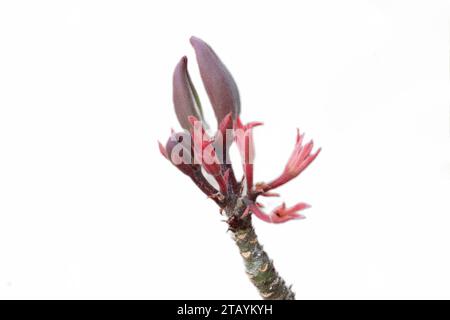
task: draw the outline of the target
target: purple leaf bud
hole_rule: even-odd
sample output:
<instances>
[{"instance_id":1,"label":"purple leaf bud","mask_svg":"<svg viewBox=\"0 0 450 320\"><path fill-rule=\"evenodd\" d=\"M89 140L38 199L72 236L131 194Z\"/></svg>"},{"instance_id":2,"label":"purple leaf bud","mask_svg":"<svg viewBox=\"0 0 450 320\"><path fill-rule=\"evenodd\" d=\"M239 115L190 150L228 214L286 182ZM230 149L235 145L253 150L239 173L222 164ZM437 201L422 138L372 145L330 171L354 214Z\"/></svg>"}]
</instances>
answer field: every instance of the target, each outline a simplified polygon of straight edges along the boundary
<instances>
[{"instance_id":1,"label":"purple leaf bud","mask_svg":"<svg viewBox=\"0 0 450 320\"><path fill-rule=\"evenodd\" d=\"M202 112L200 102L198 98L198 95L191 81L187 68L187 57L184 56L177 65L173 74L173 102L176 114L180 124L183 128L189 130L191 125L188 119L189 116L194 116L198 119L202 120Z\"/></svg>"},{"instance_id":2,"label":"purple leaf bud","mask_svg":"<svg viewBox=\"0 0 450 320\"><path fill-rule=\"evenodd\" d=\"M200 39L195 37L191 37L190 41L195 51L200 72L201 77L205 88L215 113L217 120L219 124L227 114L231 112L233 116L233 119L236 119L240 112L240 100L238 88L231 74L216 54L207 43Z\"/></svg>"}]
</instances>

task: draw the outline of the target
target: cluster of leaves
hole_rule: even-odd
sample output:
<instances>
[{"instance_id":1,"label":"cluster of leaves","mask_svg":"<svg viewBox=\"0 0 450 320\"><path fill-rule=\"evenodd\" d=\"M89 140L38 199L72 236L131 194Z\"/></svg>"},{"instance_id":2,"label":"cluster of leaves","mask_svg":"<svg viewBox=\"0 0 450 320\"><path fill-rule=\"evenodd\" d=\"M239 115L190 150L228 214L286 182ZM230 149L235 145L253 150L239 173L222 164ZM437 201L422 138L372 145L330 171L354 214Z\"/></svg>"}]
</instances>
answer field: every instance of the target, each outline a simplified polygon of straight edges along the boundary
<instances>
[{"instance_id":1,"label":"cluster of leaves","mask_svg":"<svg viewBox=\"0 0 450 320\"><path fill-rule=\"evenodd\" d=\"M208 135L201 104L196 90L193 84L187 68L187 57L183 57L177 65L173 75L173 101L176 114L180 124L185 131L172 133L165 146L159 143L161 153L175 166L192 180L207 196L211 198L223 209L238 198L246 205L241 218L253 214L264 221L272 223L280 223L295 219L305 218L298 212L309 207L307 203L299 203L289 208L283 203L267 214L263 211L261 203L256 201L259 196L271 197L279 195L272 191L295 178L310 165L320 152L320 148L313 153L313 141L304 144L304 136L298 130L294 149L280 176L269 182L254 183L253 174L254 151L253 128L263 123L257 122L243 124L239 116L241 106L238 88L231 74L210 46L199 38L191 37L190 41L195 51L202 81L217 119L217 131L213 136ZM235 142L240 153L244 176L238 181L235 176L232 164L229 159L229 148ZM218 189L207 180L210 176L217 183Z\"/></svg>"}]
</instances>

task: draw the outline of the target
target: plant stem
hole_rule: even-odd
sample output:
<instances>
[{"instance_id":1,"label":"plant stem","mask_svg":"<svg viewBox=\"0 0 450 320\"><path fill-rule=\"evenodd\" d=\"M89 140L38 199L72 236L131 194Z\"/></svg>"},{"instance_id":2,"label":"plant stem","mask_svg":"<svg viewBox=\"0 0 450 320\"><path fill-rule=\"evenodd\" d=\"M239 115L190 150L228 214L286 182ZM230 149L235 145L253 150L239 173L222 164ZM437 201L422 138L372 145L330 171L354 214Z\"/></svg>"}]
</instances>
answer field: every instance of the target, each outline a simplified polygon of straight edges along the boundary
<instances>
[{"instance_id":1,"label":"plant stem","mask_svg":"<svg viewBox=\"0 0 450 320\"><path fill-rule=\"evenodd\" d=\"M251 222L251 216L239 220L242 222L238 228L231 229L232 233L232 237L239 249L240 253L244 260L247 275L258 290L263 299L268 300L295 300L295 293L291 290L291 286L287 286L283 278L281 278L276 270L272 261L264 250L262 245L258 241L257 236Z\"/></svg>"}]
</instances>

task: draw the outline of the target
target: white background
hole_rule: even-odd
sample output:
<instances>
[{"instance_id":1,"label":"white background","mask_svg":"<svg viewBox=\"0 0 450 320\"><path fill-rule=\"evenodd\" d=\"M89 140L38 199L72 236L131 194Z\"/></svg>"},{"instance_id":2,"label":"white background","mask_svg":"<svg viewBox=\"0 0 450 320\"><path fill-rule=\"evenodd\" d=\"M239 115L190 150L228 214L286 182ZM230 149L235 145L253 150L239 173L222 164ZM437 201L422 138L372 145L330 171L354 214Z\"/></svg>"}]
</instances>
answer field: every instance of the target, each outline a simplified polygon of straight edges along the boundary
<instances>
[{"instance_id":1,"label":"white background","mask_svg":"<svg viewBox=\"0 0 450 320\"><path fill-rule=\"evenodd\" d=\"M194 185L159 155L156 140L166 141L171 127L178 128L171 100L171 79L174 66L182 55L188 54L190 71L206 106L208 105L188 39L193 34L209 42L232 72L240 88L244 121L263 121L265 126L255 129L257 154L255 174L257 182L271 179L281 172L294 144L295 128L299 127L324 150L318 158L297 180L279 190L289 205L301 200L311 204L306 220L277 225L254 221L259 237L284 278L293 285L299 299L329 298L450 298L450 252L449 1L258 1L1 1L0 6L0 298L210 298L259 298L245 274L243 264L214 203L199 193Z\"/></svg>"}]
</instances>

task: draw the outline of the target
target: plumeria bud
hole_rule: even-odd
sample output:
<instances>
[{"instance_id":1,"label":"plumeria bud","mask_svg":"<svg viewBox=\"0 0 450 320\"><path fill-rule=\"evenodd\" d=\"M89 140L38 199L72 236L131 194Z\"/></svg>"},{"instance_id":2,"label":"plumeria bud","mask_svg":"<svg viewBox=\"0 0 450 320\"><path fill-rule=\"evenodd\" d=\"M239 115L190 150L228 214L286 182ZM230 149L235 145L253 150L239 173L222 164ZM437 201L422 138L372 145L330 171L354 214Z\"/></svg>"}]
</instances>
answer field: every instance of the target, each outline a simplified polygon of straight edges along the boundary
<instances>
[{"instance_id":1,"label":"plumeria bud","mask_svg":"<svg viewBox=\"0 0 450 320\"><path fill-rule=\"evenodd\" d=\"M183 128L189 130L190 128L190 123L188 119L189 116L194 116L199 119L202 119L202 112L199 99L188 72L187 67L187 57L184 56L177 65L173 74L173 102L176 114L180 124Z\"/></svg>"},{"instance_id":2,"label":"plumeria bud","mask_svg":"<svg viewBox=\"0 0 450 320\"><path fill-rule=\"evenodd\" d=\"M195 51L200 72L201 77L205 88L215 113L217 120L219 124L228 113L232 112L233 118L236 119L240 112L240 98L237 86L231 74L214 51L213 51L209 45L199 38L191 37L190 41Z\"/></svg>"}]
</instances>

